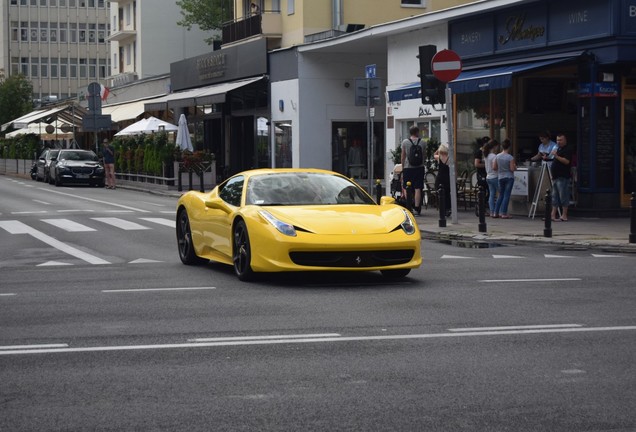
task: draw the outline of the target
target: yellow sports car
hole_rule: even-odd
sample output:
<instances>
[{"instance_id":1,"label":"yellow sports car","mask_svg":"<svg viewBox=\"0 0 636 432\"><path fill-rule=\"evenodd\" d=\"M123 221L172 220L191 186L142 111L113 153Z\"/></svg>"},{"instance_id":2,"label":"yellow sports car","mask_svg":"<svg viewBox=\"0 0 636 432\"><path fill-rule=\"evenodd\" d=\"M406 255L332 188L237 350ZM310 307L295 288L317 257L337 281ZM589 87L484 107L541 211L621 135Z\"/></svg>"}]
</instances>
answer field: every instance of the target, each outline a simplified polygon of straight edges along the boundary
<instances>
[{"instance_id":1,"label":"yellow sports car","mask_svg":"<svg viewBox=\"0 0 636 432\"><path fill-rule=\"evenodd\" d=\"M250 280L259 272L306 271L381 271L384 276L400 278L421 265L420 243L421 236L413 215L387 196L378 204L358 185L346 177L334 172L316 169L257 169L236 174L207 193L190 191L181 196L177 204L176 229L179 256L183 263L189 265L205 263L211 260L231 265L240 280Z\"/></svg>"}]
</instances>

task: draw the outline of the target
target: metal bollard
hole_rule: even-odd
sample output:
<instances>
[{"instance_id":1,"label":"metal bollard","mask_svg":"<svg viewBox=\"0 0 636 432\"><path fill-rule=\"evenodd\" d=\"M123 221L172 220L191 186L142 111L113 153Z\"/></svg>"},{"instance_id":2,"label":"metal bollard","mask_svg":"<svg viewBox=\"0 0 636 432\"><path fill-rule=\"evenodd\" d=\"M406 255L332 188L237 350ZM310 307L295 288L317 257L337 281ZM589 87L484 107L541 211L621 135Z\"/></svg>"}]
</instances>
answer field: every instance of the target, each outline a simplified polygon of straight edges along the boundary
<instances>
[{"instance_id":1,"label":"metal bollard","mask_svg":"<svg viewBox=\"0 0 636 432\"><path fill-rule=\"evenodd\" d=\"M376 203L379 204L380 204L381 199L382 195L382 190L381 181L380 179L376 179L376 184L375 188L376 196Z\"/></svg>"},{"instance_id":2,"label":"metal bollard","mask_svg":"<svg viewBox=\"0 0 636 432\"><path fill-rule=\"evenodd\" d=\"M548 237L548 238L552 237L552 230L551 226L552 218L551 220L552 207L551 190L547 188L545 199L544 225L544 237Z\"/></svg>"},{"instance_id":3,"label":"metal bollard","mask_svg":"<svg viewBox=\"0 0 636 432\"><path fill-rule=\"evenodd\" d=\"M405 204L407 209L411 212L413 211L412 204L412 203L414 199L414 190L410 181L408 181L406 187L406 202Z\"/></svg>"},{"instance_id":4,"label":"metal bollard","mask_svg":"<svg viewBox=\"0 0 636 432\"><path fill-rule=\"evenodd\" d=\"M439 221L438 226L441 227L445 227L447 226L446 221L446 202L443 183L442 185L441 183L440 186L438 190L439 204Z\"/></svg>"},{"instance_id":5,"label":"metal bollard","mask_svg":"<svg viewBox=\"0 0 636 432\"><path fill-rule=\"evenodd\" d=\"M636 243L636 193L632 192L631 196L630 219L630 228L629 243Z\"/></svg>"},{"instance_id":6,"label":"metal bollard","mask_svg":"<svg viewBox=\"0 0 636 432\"><path fill-rule=\"evenodd\" d=\"M200 185L200 190L198 190L202 193L205 192L204 185L204 175L202 170L200 173L199 171Z\"/></svg>"},{"instance_id":7,"label":"metal bollard","mask_svg":"<svg viewBox=\"0 0 636 432\"><path fill-rule=\"evenodd\" d=\"M487 232L487 226L485 216L485 192L483 184L479 186L478 197L478 214L479 218L478 229L479 232Z\"/></svg>"},{"instance_id":8,"label":"metal bollard","mask_svg":"<svg viewBox=\"0 0 636 432\"><path fill-rule=\"evenodd\" d=\"M182 172L180 168L179 167L177 175L178 177L178 191L181 192L183 191L182 176L181 177Z\"/></svg>"}]
</instances>

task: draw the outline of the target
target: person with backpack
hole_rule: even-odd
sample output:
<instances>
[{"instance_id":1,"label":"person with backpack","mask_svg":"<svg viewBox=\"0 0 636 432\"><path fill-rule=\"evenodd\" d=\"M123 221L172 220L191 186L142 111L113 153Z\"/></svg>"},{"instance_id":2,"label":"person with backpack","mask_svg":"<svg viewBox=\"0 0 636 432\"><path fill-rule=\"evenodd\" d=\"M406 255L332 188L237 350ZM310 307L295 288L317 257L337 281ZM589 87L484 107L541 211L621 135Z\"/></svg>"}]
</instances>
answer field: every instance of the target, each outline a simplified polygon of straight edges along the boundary
<instances>
[{"instance_id":1,"label":"person with backpack","mask_svg":"<svg viewBox=\"0 0 636 432\"><path fill-rule=\"evenodd\" d=\"M422 200L423 195L422 191L424 183L424 144L419 136L420 131L418 127L414 125L409 130L410 137L402 141L401 146L401 161L403 169L402 173L404 189L407 187L407 182L411 182L414 192L413 210L419 215L421 214Z\"/></svg>"}]
</instances>

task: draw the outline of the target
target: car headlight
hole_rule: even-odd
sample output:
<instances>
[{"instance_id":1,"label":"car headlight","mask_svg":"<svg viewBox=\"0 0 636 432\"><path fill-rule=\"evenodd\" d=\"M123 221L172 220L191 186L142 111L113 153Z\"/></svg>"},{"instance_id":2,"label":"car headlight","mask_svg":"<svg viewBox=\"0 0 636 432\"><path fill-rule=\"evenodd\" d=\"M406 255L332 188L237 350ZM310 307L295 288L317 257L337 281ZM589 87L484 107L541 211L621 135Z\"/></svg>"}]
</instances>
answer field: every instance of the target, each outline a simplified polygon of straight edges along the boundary
<instances>
[{"instance_id":1,"label":"car headlight","mask_svg":"<svg viewBox=\"0 0 636 432\"><path fill-rule=\"evenodd\" d=\"M104 171L104 168L101 166L96 166L96 170L95 168L96 172L98 172L99 173Z\"/></svg>"},{"instance_id":2,"label":"car headlight","mask_svg":"<svg viewBox=\"0 0 636 432\"><path fill-rule=\"evenodd\" d=\"M407 235L411 235L415 233L416 231L414 222L411 217L408 211L404 210L403 210L405 217L404 221L401 223L401 227L403 230Z\"/></svg>"},{"instance_id":3,"label":"car headlight","mask_svg":"<svg viewBox=\"0 0 636 432\"><path fill-rule=\"evenodd\" d=\"M293 225L287 223L279 220L270 213L264 210L260 210L259 213L263 218L273 226L280 232L285 235L295 237L296 235L296 231Z\"/></svg>"},{"instance_id":4,"label":"car headlight","mask_svg":"<svg viewBox=\"0 0 636 432\"><path fill-rule=\"evenodd\" d=\"M65 165L58 165L57 167L60 172L70 172L70 168Z\"/></svg>"}]
</instances>

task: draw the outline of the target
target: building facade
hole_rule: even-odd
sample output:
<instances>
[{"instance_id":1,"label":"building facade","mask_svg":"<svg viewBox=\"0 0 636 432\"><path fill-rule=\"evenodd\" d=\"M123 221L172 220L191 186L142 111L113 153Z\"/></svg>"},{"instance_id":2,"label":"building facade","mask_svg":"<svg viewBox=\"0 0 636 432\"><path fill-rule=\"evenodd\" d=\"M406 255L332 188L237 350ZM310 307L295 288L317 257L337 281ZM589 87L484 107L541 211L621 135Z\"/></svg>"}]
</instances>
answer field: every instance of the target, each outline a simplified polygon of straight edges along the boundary
<instances>
[{"instance_id":1,"label":"building facade","mask_svg":"<svg viewBox=\"0 0 636 432\"><path fill-rule=\"evenodd\" d=\"M125 0L117 2L110 2L109 20L110 24L110 32L107 36L110 54L108 81L110 87L120 87L138 80L156 77L170 72L170 63L206 53L214 49L204 41L213 35L209 32L205 32L194 26L189 30L176 24L181 17L181 10L174 0Z\"/></svg>"},{"instance_id":2,"label":"building facade","mask_svg":"<svg viewBox=\"0 0 636 432\"><path fill-rule=\"evenodd\" d=\"M109 71L109 48L107 40L109 20L108 2L103 0L0 0L2 12L2 28L7 30L0 32L0 69L4 69L7 76L22 73L33 83L35 106L75 97L86 88L89 83L94 81L103 82Z\"/></svg>"}]
</instances>

